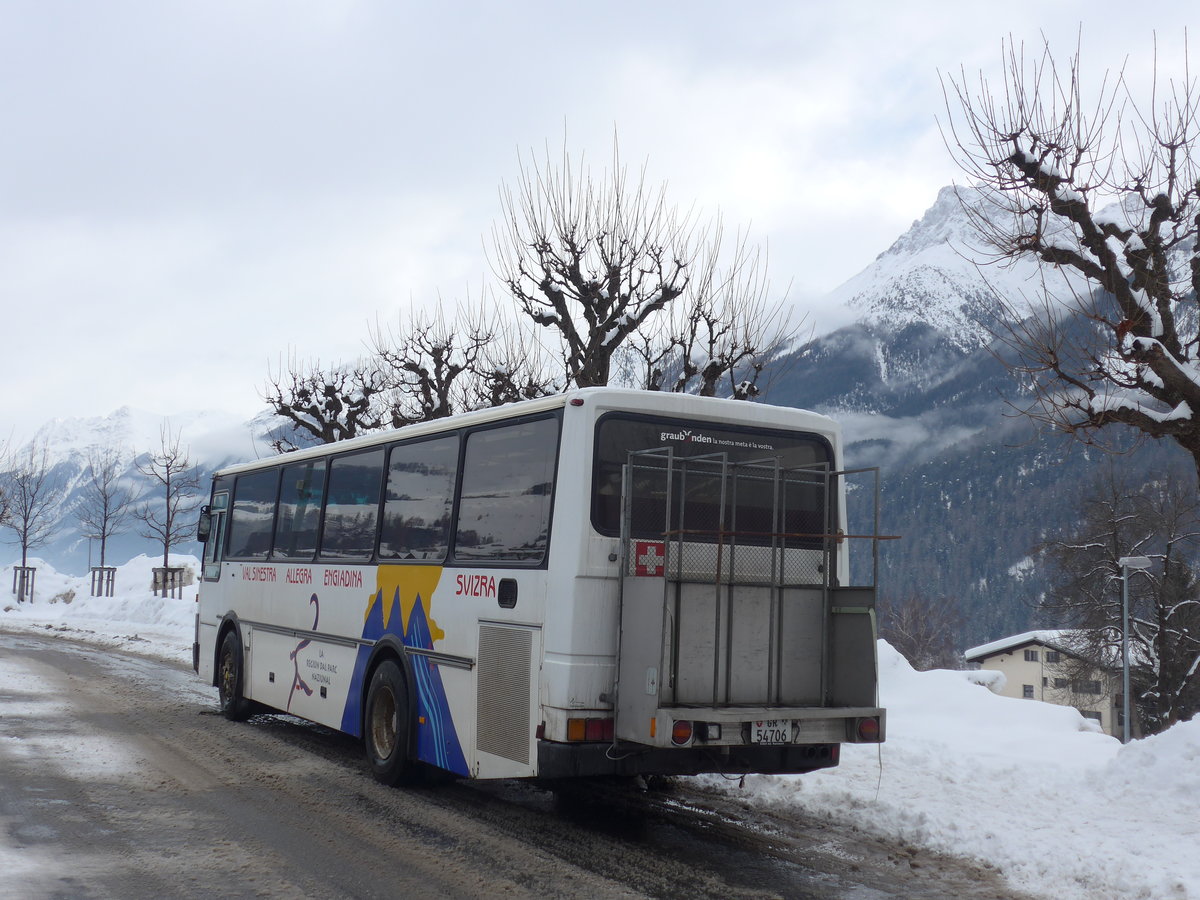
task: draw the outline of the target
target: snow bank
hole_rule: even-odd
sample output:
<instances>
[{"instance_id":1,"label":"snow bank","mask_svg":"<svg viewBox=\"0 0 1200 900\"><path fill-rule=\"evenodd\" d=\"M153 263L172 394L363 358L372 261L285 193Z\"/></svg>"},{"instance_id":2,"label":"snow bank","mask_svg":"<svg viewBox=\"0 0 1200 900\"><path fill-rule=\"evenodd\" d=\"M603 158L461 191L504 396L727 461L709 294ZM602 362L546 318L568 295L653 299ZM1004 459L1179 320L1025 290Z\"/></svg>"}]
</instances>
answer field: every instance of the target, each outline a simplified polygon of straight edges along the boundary
<instances>
[{"instance_id":1,"label":"snow bank","mask_svg":"<svg viewBox=\"0 0 1200 900\"><path fill-rule=\"evenodd\" d=\"M190 569L194 583L182 589L181 598L163 598L152 593L152 569L162 564L161 558L141 555L116 568L113 597L90 597L90 577L59 573L48 562L32 558L29 563L37 568L33 600L20 604L11 593L13 578L12 565L0 569L0 624L12 629L52 630L63 633L75 633L109 645L135 647L141 652L176 661L186 660L190 666L198 586L194 581L200 570L200 561L191 555L171 555L169 564Z\"/></svg>"},{"instance_id":2,"label":"snow bank","mask_svg":"<svg viewBox=\"0 0 1200 900\"><path fill-rule=\"evenodd\" d=\"M1194 809L1200 809L1200 718L1189 722L1181 723L1161 734L1137 741L1122 749L1116 759L1108 766L1105 775L1108 780L1118 782L1135 792L1150 792L1168 784L1175 805L1189 805ZM1200 830L1200 816L1195 823Z\"/></svg>"},{"instance_id":3,"label":"snow bank","mask_svg":"<svg viewBox=\"0 0 1200 900\"><path fill-rule=\"evenodd\" d=\"M1200 898L1200 733L1200 722L1180 724L1163 735L1123 747L1071 708L996 696L962 672L916 672L887 643L880 642L881 698L888 711L887 742L880 747L843 745L841 767L803 776L753 776L740 791L778 808L794 807L917 846L975 859L999 868L1015 887L1034 895L1066 900ZM735 794L740 789L712 780Z\"/></svg>"}]
</instances>

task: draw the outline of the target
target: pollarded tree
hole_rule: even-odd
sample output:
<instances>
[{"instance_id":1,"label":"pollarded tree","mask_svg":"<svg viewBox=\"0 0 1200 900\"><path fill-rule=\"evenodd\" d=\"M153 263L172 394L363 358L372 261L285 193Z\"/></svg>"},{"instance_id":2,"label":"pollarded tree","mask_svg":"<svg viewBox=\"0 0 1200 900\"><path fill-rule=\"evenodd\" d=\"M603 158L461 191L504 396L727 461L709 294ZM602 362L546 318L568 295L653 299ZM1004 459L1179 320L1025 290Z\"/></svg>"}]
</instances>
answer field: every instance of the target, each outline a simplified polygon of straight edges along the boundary
<instances>
[{"instance_id":1,"label":"pollarded tree","mask_svg":"<svg viewBox=\"0 0 1200 900\"><path fill-rule=\"evenodd\" d=\"M271 435L270 442L276 451L282 453L297 449L300 444L333 442L355 437L390 425L392 413L388 380L375 360L360 360L351 365L323 365L317 362L302 365L293 356L286 367L281 363L276 371L271 372L262 393L263 398L286 424Z\"/></svg>"},{"instance_id":2,"label":"pollarded tree","mask_svg":"<svg viewBox=\"0 0 1200 900\"><path fill-rule=\"evenodd\" d=\"M1153 436L1170 438L1190 453L1200 472L1200 334L1197 330L1197 292L1200 287L1200 173L1196 158L1200 93L1185 64L1180 80L1155 81L1146 99L1135 98L1122 70L1110 74L1088 96L1078 51L1060 66L1046 44L1030 58L1010 41L1006 46L1004 83L997 88L981 75L976 85L963 73L945 79L949 144L960 166L982 190L985 201L969 208L984 246L1000 261L1031 257L1043 263L1046 297L1036 315L1000 331L1013 353L1008 363L1026 378L1034 400L1024 411L1032 417L1087 442L1097 442L1100 429L1118 422ZM1026 313L1010 301L1007 319L1017 322Z\"/></svg>"},{"instance_id":3,"label":"pollarded tree","mask_svg":"<svg viewBox=\"0 0 1200 900\"><path fill-rule=\"evenodd\" d=\"M332 443L374 431L434 420L461 412L544 396L556 388L543 363L543 353L518 325L481 309L474 311L460 309L455 320L448 320L439 312L432 314L416 313L401 319L392 330L377 325L370 334L371 356L346 366L299 365L294 359L270 376L263 397L286 424L271 435L271 445L280 453L295 450L300 443Z\"/></svg>"},{"instance_id":4,"label":"pollarded tree","mask_svg":"<svg viewBox=\"0 0 1200 900\"><path fill-rule=\"evenodd\" d=\"M645 168L633 176L622 163L615 141L611 165L597 176L582 159L576 164L565 150L557 163L550 158L524 166L515 186L502 186L502 220L493 228L492 266L525 317L558 336L565 380L576 387L607 385L628 342L645 364L635 378L643 386L663 385L673 365L689 382L704 389L776 342L761 339L747 320L729 317L732 311L761 304L766 281L762 274L766 259L739 237L729 249L720 222L704 223L668 203L665 186L647 185ZM743 289L732 297L723 296L729 287ZM705 315L717 317L710 328Z\"/></svg>"},{"instance_id":5,"label":"pollarded tree","mask_svg":"<svg viewBox=\"0 0 1200 900\"><path fill-rule=\"evenodd\" d=\"M447 417L464 409L462 391L485 349L494 336L481 317L466 319L460 315L461 323L447 323L439 308L435 314L414 313L392 330L386 332L377 326L372 335L373 354L391 392L392 420L396 426Z\"/></svg>"},{"instance_id":6,"label":"pollarded tree","mask_svg":"<svg viewBox=\"0 0 1200 900\"><path fill-rule=\"evenodd\" d=\"M738 234L730 259L721 267L709 266L690 287L686 302L676 302L631 334L621 358L624 368L620 381L646 389L714 396L721 392L737 399L752 399L761 393L760 381L767 365L797 338L798 326L791 325L785 296L771 303L764 255L749 245L744 234Z\"/></svg>"},{"instance_id":7,"label":"pollarded tree","mask_svg":"<svg viewBox=\"0 0 1200 900\"><path fill-rule=\"evenodd\" d=\"M557 392L561 387L550 370L541 347L534 336L518 322L507 322L497 329L492 340L487 344L466 387L464 401L468 409L493 408L509 403L546 396Z\"/></svg>"},{"instance_id":8,"label":"pollarded tree","mask_svg":"<svg viewBox=\"0 0 1200 900\"><path fill-rule=\"evenodd\" d=\"M415 313L400 322L396 329L387 332L376 326L371 341L377 366L389 394L391 427L438 419L470 410L546 395L552 391L551 378L542 370L541 357L514 323L505 322L495 313L488 314L482 307L477 310L460 308L454 321L447 321L440 311L433 314Z\"/></svg>"}]
</instances>

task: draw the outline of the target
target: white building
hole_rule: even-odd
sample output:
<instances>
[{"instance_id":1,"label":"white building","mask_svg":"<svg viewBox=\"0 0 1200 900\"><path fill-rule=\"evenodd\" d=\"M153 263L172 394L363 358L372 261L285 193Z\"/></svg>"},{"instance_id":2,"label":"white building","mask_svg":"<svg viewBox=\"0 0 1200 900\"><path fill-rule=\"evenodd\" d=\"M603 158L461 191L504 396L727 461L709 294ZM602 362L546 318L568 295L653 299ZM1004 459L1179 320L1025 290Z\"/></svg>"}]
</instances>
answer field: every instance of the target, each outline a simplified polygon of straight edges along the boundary
<instances>
[{"instance_id":1,"label":"white building","mask_svg":"<svg viewBox=\"0 0 1200 900\"><path fill-rule=\"evenodd\" d=\"M1041 630L1015 635L969 649L964 654L967 663L1004 674L1003 683L992 684L991 690L1004 696L1042 701L1077 708L1085 717L1095 720L1106 733L1120 738L1123 728L1121 693L1121 671L1119 667L1109 668L1084 667L1082 659L1070 649L1072 632L1063 630ZM1132 728L1134 735L1138 733L1136 716Z\"/></svg>"}]
</instances>

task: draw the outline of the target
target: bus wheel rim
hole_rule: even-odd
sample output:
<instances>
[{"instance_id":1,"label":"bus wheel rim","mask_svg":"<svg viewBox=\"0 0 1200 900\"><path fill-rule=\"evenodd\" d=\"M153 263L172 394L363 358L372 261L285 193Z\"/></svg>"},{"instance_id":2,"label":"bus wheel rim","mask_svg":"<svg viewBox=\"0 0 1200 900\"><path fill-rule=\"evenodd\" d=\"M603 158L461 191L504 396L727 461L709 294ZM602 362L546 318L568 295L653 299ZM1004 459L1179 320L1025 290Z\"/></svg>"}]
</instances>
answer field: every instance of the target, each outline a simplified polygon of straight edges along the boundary
<instances>
[{"instance_id":1,"label":"bus wheel rim","mask_svg":"<svg viewBox=\"0 0 1200 900\"><path fill-rule=\"evenodd\" d=\"M371 722L372 739L380 759L388 759L392 754L396 746L397 712L395 698L390 690L381 690L377 696L372 709Z\"/></svg>"}]
</instances>

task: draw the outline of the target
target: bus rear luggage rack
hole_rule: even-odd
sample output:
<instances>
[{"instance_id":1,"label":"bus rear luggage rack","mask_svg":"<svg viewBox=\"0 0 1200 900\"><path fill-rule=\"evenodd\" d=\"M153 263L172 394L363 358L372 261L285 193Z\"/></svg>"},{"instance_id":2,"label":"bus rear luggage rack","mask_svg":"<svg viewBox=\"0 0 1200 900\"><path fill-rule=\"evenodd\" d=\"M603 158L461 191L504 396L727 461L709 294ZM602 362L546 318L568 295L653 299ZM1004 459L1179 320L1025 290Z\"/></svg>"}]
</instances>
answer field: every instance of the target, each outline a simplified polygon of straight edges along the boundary
<instances>
[{"instance_id":1,"label":"bus rear luggage rack","mask_svg":"<svg viewBox=\"0 0 1200 900\"><path fill-rule=\"evenodd\" d=\"M878 516L878 469L837 471L827 464L787 468L779 458L747 462L735 461L725 452L683 457L668 448L630 452L623 473L623 576L621 581L617 737L664 746L675 714L688 716L701 739L766 746L811 741L871 740L869 724L861 735L855 730L861 721L883 725L876 690L874 600L879 542L899 537L881 533ZM873 500L866 528L847 527L847 478L874 479L873 489L855 493ZM850 547L870 543L869 560L854 581ZM870 660L857 671L851 660Z\"/></svg>"}]
</instances>

